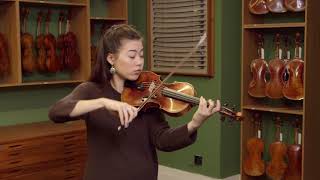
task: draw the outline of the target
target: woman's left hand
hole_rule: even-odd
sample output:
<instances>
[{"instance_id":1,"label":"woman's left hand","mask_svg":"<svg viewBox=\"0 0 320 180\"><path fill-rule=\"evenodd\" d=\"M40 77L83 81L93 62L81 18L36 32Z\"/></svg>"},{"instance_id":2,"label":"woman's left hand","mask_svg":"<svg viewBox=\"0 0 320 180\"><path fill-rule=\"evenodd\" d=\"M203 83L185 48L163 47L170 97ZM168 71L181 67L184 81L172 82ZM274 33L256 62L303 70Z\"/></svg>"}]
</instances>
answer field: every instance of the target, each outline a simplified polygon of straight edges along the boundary
<instances>
[{"instance_id":1,"label":"woman's left hand","mask_svg":"<svg viewBox=\"0 0 320 180\"><path fill-rule=\"evenodd\" d=\"M216 102L210 99L208 101L206 100L202 97L200 97L200 102L197 110L193 116L192 120L189 122L188 126L191 131L198 128L211 116L215 113L219 111L220 111L221 107L220 101L218 99Z\"/></svg>"}]
</instances>

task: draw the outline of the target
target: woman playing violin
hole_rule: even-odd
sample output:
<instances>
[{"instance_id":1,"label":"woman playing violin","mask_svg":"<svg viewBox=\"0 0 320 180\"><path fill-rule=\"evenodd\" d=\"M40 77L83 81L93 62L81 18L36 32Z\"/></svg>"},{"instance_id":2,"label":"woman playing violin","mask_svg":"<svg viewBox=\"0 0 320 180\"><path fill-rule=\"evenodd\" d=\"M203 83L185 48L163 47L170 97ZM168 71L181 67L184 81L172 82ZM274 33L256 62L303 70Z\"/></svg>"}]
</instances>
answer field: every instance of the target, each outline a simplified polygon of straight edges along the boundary
<instances>
[{"instance_id":1,"label":"woman playing violin","mask_svg":"<svg viewBox=\"0 0 320 180\"><path fill-rule=\"evenodd\" d=\"M115 25L106 31L100 42L97 61L89 81L83 83L78 86L68 95L54 104L50 109L49 114L50 119L57 123L80 119L84 119L87 127L88 154L85 178L87 180L113 179L120 180L144 179L149 180L156 180L158 175L158 163L156 149L163 151L174 151L185 147L193 143L196 139L197 129L211 116L216 112L220 111L220 101L206 100L201 97L199 106L193 117L187 124L174 128L169 127L164 115L158 108L154 108L138 112L139 109L121 101L121 94L127 82L131 82L137 80L143 68L144 63L143 48L143 40L140 34L135 29L128 25Z\"/></svg>"}]
</instances>

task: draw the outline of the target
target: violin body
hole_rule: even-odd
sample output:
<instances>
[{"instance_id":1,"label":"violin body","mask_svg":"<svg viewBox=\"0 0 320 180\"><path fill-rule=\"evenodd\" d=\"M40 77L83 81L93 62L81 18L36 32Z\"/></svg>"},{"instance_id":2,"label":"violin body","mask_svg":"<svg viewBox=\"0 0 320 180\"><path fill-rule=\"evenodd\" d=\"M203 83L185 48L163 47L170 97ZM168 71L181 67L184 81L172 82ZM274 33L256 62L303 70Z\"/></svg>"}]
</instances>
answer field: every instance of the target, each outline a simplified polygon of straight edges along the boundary
<instances>
[{"instance_id":1,"label":"violin body","mask_svg":"<svg viewBox=\"0 0 320 180\"><path fill-rule=\"evenodd\" d=\"M304 64L303 60L299 59L300 58L296 58L290 61L289 61L285 67L285 71L286 71L289 77L289 78L284 84L283 91L283 95L287 98L291 100L302 100L304 97L303 75L304 68Z\"/></svg>"},{"instance_id":2,"label":"violin body","mask_svg":"<svg viewBox=\"0 0 320 180\"><path fill-rule=\"evenodd\" d=\"M59 71L61 66L58 60L56 53L56 41L54 36L50 33L46 35L44 39L44 42L46 50L46 56L47 54L46 61L46 65L48 72L52 72L54 73Z\"/></svg>"},{"instance_id":3,"label":"violin body","mask_svg":"<svg viewBox=\"0 0 320 180\"><path fill-rule=\"evenodd\" d=\"M0 33L0 78L4 77L8 75L10 71L10 64L8 52L8 46L3 34Z\"/></svg>"},{"instance_id":4,"label":"violin body","mask_svg":"<svg viewBox=\"0 0 320 180\"><path fill-rule=\"evenodd\" d=\"M168 114L172 116L179 116L183 114L189 110L192 106L191 104L186 102L175 99L168 97L163 94L170 94L170 89L192 96L194 96L196 93L192 85L188 83L182 82L176 82L172 83L164 84L163 90L156 93L152 99L146 104L145 109L154 107L159 108L164 111ZM125 88L122 94L122 101L127 102L127 103L137 107L141 105L146 99L150 95L151 91L149 91L150 83L155 82L157 86L161 83L160 76L152 72L148 71L143 71L136 82L137 88Z\"/></svg>"},{"instance_id":5,"label":"violin body","mask_svg":"<svg viewBox=\"0 0 320 180\"><path fill-rule=\"evenodd\" d=\"M21 39L22 60L22 67L24 72L26 73L30 73L34 72L35 68L36 68L35 59L33 52L33 36L29 33L26 32L22 34Z\"/></svg>"},{"instance_id":6,"label":"violin body","mask_svg":"<svg viewBox=\"0 0 320 180\"><path fill-rule=\"evenodd\" d=\"M245 160L244 159L243 169L246 174L252 176L260 176L264 174L265 170L265 164L263 160L262 159L262 153L264 149L264 143L260 138L254 137L255 138L250 138L247 142L247 150L248 154Z\"/></svg>"},{"instance_id":7,"label":"violin body","mask_svg":"<svg viewBox=\"0 0 320 180\"><path fill-rule=\"evenodd\" d=\"M267 6L269 11L275 13L283 13L287 11L286 7L285 6L283 1L285 0L267 0Z\"/></svg>"},{"instance_id":8,"label":"violin body","mask_svg":"<svg viewBox=\"0 0 320 180\"><path fill-rule=\"evenodd\" d=\"M69 32L65 35L64 39L65 47L65 59L64 63L67 69L73 71L79 68L80 64L80 57L76 50L77 50L77 40L76 36L73 32Z\"/></svg>"},{"instance_id":9,"label":"violin body","mask_svg":"<svg viewBox=\"0 0 320 180\"><path fill-rule=\"evenodd\" d=\"M284 0L286 8L291 11L296 12L300 12L305 10L305 0Z\"/></svg>"},{"instance_id":10,"label":"violin body","mask_svg":"<svg viewBox=\"0 0 320 180\"><path fill-rule=\"evenodd\" d=\"M268 164L266 170L266 174L273 180L281 180L283 179L287 168L287 163L286 165L285 159L287 151L287 146L283 143L279 141L276 141L270 145L269 150L271 156L271 160Z\"/></svg>"},{"instance_id":11,"label":"violin body","mask_svg":"<svg viewBox=\"0 0 320 180\"><path fill-rule=\"evenodd\" d=\"M251 96L260 98L266 96L265 90L266 92L266 72L268 69L268 64L262 59L256 59L254 60L253 60L250 66L253 78L252 79L250 82L248 92Z\"/></svg>"},{"instance_id":12,"label":"violin body","mask_svg":"<svg viewBox=\"0 0 320 180\"><path fill-rule=\"evenodd\" d=\"M301 172L302 154L302 149L301 145L295 144L288 146L288 153L287 151L288 157L288 166L287 170L285 174L285 180L301 180Z\"/></svg>"},{"instance_id":13,"label":"violin body","mask_svg":"<svg viewBox=\"0 0 320 180\"><path fill-rule=\"evenodd\" d=\"M38 69L43 72L45 72L47 70L46 61L46 50L45 46L44 41L45 38L43 34L39 34L41 35L37 36L36 43L37 50L38 54L37 59Z\"/></svg>"},{"instance_id":14,"label":"violin body","mask_svg":"<svg viewBox=\"0 0 320 180\"><path fill-rule=\"evenodd\" d=\"M277 58L270 61L269 62L270 81L266 83L266 96L270 98L276 99L284 97L282 91L284 83L283 78L284 74L285 62L282 60L278 58Z\"/></svg>"},{"instance_id":15,"label":"violin body","mask_svg":"<svg viewBox=\"0 0 320 180\"><path fill-rule=\"evenodd\" d=\"M249 11L254 14L260 15L263 14L267 14L269 11L267 7L266 1L264 0L250 0L249 5Z\"/></svg>"}]
</instances>

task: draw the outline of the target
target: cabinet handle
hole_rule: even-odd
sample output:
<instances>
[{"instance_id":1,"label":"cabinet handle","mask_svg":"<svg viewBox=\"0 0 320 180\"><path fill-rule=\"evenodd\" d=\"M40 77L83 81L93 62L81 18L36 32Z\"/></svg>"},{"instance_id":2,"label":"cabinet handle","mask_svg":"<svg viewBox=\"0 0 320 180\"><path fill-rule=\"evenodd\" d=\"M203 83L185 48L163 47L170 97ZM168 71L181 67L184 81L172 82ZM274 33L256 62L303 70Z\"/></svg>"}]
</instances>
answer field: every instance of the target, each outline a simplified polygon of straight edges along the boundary
<instances>
[{"instance_id":1,"label":"cabinet handle","mask_svg":"<svg viewBox=\"0 0 320 180\"><path fill-rule=\"evenodd\" d=\"M10 145L9 148L15 148L23 146L20 144L16 144L18 145Z\"/></svg>"}]
</instances>

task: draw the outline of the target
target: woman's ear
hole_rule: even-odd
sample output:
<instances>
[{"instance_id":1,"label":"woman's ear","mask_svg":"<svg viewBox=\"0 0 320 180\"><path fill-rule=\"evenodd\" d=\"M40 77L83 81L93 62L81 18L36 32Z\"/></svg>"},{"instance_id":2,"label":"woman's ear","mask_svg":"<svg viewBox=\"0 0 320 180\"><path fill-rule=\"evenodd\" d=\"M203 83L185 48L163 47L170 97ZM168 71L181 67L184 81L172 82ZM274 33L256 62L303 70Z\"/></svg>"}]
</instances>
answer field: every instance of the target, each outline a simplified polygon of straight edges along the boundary
<instances>
[{"instance_id":1,"label":"woman's ear","mask_svg":"<svg viewBox=\"0 0 320 180\"><path fill-rule=\"evenodd\" d=\"M113 65L115 60L115 56L113 54L109 53L106 58L106 60L107 60L109 64Z\"/></svg>"}]
</instances>

